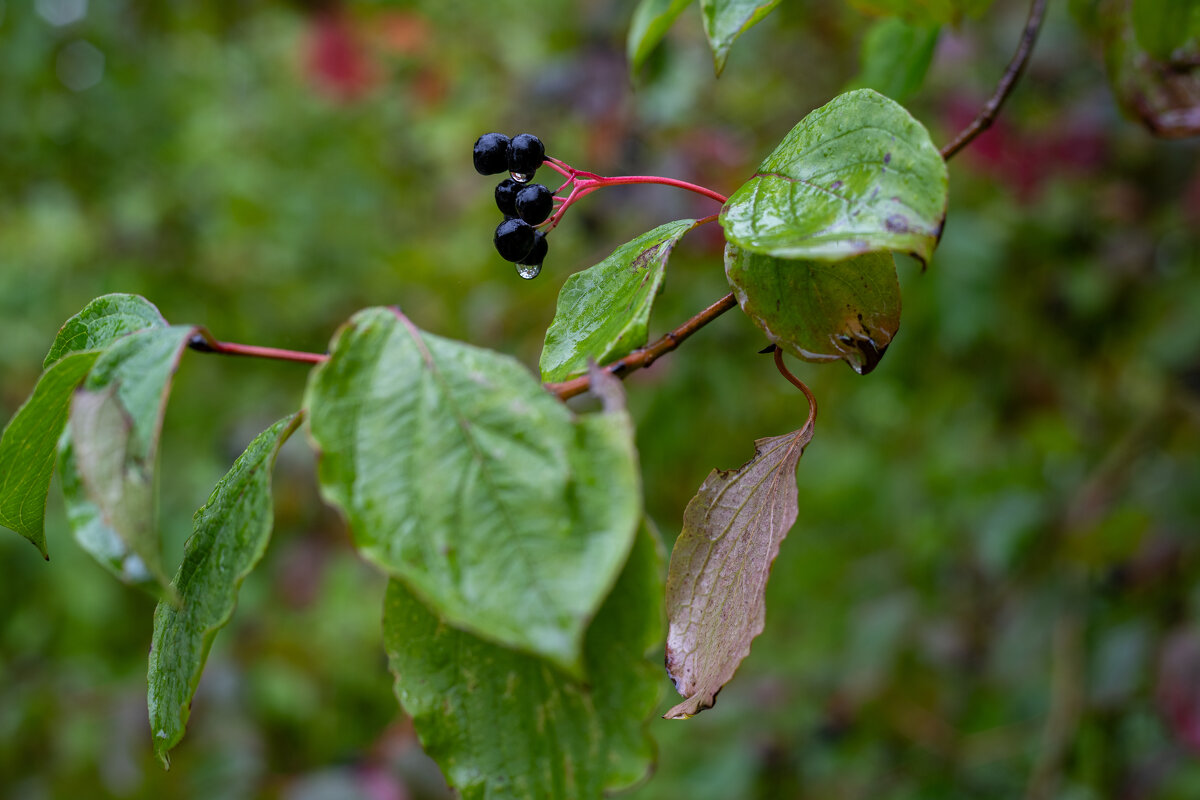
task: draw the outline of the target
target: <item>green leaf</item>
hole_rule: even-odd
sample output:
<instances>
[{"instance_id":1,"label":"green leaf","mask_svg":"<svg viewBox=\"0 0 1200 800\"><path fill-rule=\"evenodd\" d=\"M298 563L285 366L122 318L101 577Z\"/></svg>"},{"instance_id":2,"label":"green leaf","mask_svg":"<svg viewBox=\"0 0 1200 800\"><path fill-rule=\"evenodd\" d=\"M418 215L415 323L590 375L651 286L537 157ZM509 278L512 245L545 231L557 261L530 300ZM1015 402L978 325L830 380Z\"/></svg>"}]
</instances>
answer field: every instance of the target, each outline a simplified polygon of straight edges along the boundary
<instances>
[{"instance_id":1,"label":"green leaf","mask_svg":"<svg viewBox=\"0 0 1200 800\"><path fill-rule=\"evenodd\" d=\"M117 579L153 594L157 593L158 585L142 560L116 532L105 523L101 509L89 499L79 473L70 436L65 434L60 438L58 467L68 520L78 544Z\"/></svg>"},{"instance_id":2,"label":"green leaf","mask_svg":"<svg viewBox=\"0 0 1200 800\"><path fill-rule=\"evenodd\" d=\"M57 441L66 424L72 393L94 363L99 351L126 334L146 327L167 325L155 307L140 296L113 294L95 299L63 325L44 362L44 372L29 399L11 420L0 439L0 523L27 537L48 558L44 529L44 515L49 483L54 469Z\"/></svg>"},{"instance_id":3,"label":"green leaf","mask_svg":"<svg viewBox=\"0 0 1200 800\"><path fill-rule=\"evenodd\" d=\"M166 322L156 307L140 296L128 294L109 294L94 299L77 314L69 319L61 328L44 362L43 368L47 369L68 353L103 348L125 335L147 328L167 326Z\"/></svg>"},{"instance_id":4,"label":"green leaf","mask_svg":"<svg viewBox=\"0 0 1200 800\"><path fill-rule=\"evenodd\" d=\"M560 381L587 372L589 358L603 365L619 359L647 342L650 312L663 283L667 260L679 239L696 225L694 219L686 219L664 224L621 246L599 264L570 276L560 292L555 316L547 332L540 363L542 381Z\"/></svg>"},{"instance_id":5,"label":"green leaf","mask_svg":"<svg viewBox=\"0 0 1200 800\"><path fill-rule=\"evenodd\" d=\"M1191 34L1191 22L1196 3L1184 0L1132 0L1130 11L1133 30L1139 46L1157 59L1165 61L1169 59L1173 51L1186 43Z\"/></svg>"},{"instance_id":6,"label":"green leaf","mask_svg":"<svg viewBox=\"0 0 1200 800\"><path fill-rule=\"evenodd\" d=\"M735 471L712 470L684 512L683 529L672 552L667 580L666 597L668 624L666 667L680 694L687 699L663 715L673 719L690 717L713 705L717 694L749 653L752 640L764 629L765 593L770 567L798 514L797 464L814 432L811 423L797 432L756 440L754 457Z\"/></svg>"},{"instance_id":7,"label":"green leaf","mask_svg":"<svg viewBox=\"0 0 1200 800\"><path fill-rule=\"evenodd\" d=\"M27 402L17 411L0 438L0 523L25 537L48 559L44 527L44 516L48 490L54 468L57 440L67 421L72 393L92 367L98 355L94 352L72 354L61 358L43 373Z\"/></svg>"},{"instance_id":8,"label":"green leaf","mask_svg":"<svg viewBox=\"0 0 1200 800\"><path fill-rule=\"evenodd\" d=\"M636 73L663 38L675 20L693 0L641 0L633 13L627 40L627 53L632 73Z\"/></svg>"},{"instance_id":9,"label":"green leaf","mask_svg":"<svg viewBox=\"0 0 1200 800\"><path fill-rule=\"evenodd\" d=\"M871 88L899 102L903 101L921 87L932 60L940 28L936 25L910 25L897 17L878 21L867 33L862 44L862 70L855 82L856 87Z\"/></svg>"},{"instance_id":10,"label":"green leaf","mask_svg":"<svg viewBox=\"0 0 1200 800\"><path fill-rule=\"evenodd\" d=\"M723 70L731 47L737 38L764 18L779 4L780 0L701 0L703 25L713 53L715 73L719 76Z\"/></svg>"},{"instance_id":11,"label":"green leaf","mask_svg":"<svg viewBox=\"0 0 1200 800\"><path fill-rule=\"evenodd\" d=\"M193 532L186 545L184 558L173 583L179 598L178 606L160 601L154 616L154 629L148 669L148 704L155 751L165 767L169 765L168 751L181 740L190 712L190 705L215 635L229 620L235 610L239 586L265 553L273 525L271 474L279 449L301 422L301 414L294 414L278 422L255 438L217 485L205 505L195 513Z\"/></svg>"},{"instance_id":12,"label":"green leaf","mask_svg":"<svg viewBox=\"0 0 1200 800\"><path fill-rule=\"evenodd\" d=\"M992 5L992 0L851 0L851 4L861 10L874 15L899 17L910 23L921 25L959 23L965 17L979 17Z\"/></svg>"},{"instance_id":13,"label":"green leaf","mask_svg":"<svg viewBox=\"0 0 1200 800\"><path fill-rule=\"evenodd\" d=\"M71 408L69 434L73 443L75 460L88 499L96 505L104 521L143 563L157 584L169 593L155 524L154 475L161 425L172 376L195 328L184 326L145 329L118 339L98 358L82 388L76 392Z\"/></svg>"},{"instance_id":14,"label":"green leaf","mask_svg":"<svg viewBox=\"0 0 1200 800\"><path fill-rule=\"evenodd\" d=\"M780 257L835 261L868 252L887 251L907 252L926 262L937 244L946 210L948 187L946 165L924 127L900 105L868 88L845 93L805 117L759 167L755 176L732 195L720 214L727 240L742 249Z\"/></svg>"},{"instance_id":15,"label":"green leaf","mask_svg":"<svg viewBox=\"0 0 1200 800\"><path fill-rule=\"evenodd\" d=\"M365 556L400 578L449 622L491 640L549 658L562 667L578 671L584 629L613 584L631 547L640 514L640 488L630 418L611 398L603 413L575 417L515 359L420 332L395 309L370 309L357 314L334 338L330 359L312 372L305 400L312 438L320 451L319 479L325 496L346 513L355 542Z\"/></svg>"},{"instance_id":16,"label":"green leaf","mask_svg":"<svg viewBox=\"0 0 1200 800\"><path fill-rule=\"evenodd\" d=\"M413 721L425 751L436 760L464 800L515 800L535 797L592 799L632 785L643 779L654 757L654 745L645 732L645 722L657 703L661 681L661 557L656 538L643 527L617 583L587 632L585 648L586 682L574 680L541 659L492 644L443 622L398 580L389 582L384 615L384 636L398 698Z\"/></svg>"},{"instance_id":17,"label":"green leaf","mask_svg":"<svg viewBox=\"0 0 1200 800\"><path fill-rule=\"evenodd\" d=\"M876 367L899 328L901 313L901 296L893 255L877 252L835 263L773 258L726 246L726 274L743 311L776 344L801 359L819 362L843 359L859 374L866 374Z\"/></svg>"}]
</instances>

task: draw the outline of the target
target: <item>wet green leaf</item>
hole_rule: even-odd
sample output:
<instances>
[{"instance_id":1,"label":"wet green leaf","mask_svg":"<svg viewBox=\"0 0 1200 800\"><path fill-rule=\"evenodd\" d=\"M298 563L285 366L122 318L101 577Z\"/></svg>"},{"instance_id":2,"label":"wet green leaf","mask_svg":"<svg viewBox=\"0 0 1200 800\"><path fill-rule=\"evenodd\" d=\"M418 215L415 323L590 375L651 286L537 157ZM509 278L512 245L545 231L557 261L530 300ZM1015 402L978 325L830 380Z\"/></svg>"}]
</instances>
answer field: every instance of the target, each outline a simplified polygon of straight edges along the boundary
<instances>
[{"instance_id":1,"label":"wet green leaf","mask_svg":"<svg viewBox=\"0 0 1200 800\"><path fill-rule=\"evenodd\" d=\"M679 239L696 225L694 219L686 219L664 224L621 246L599 264L571 275L560 292L555 316L547 332L540 362L542 381L561 381L586 372L589 358L602 365L614 362L647 342L650 312L663 283L667 260Z\"/></svg>"},{"instance_id":2,"label":"wet green leaf","mask_svg":"<svg viewBox=\"0 0 1200 800\"><path fill-rule=\"evenodd\" d=\"M940 29L938 25L909 24L897 17L878 21L867 33L862 44L862 70L855 82L855 86L873 89L894 100L902 102L921 87L932 60Z\"/></svg>"},{"instance_id":3,"label":"wet green leaf","mask_svg":"<svg viewBox=\"0 0 1200 800\"><path fill-rule=\"evenodd\" d=\"M860 375L871 371L879 362L900 326L901 295L893 256L887 253L874 253L834 263L777 258L726 247L726 273L743 310L772 341L794 356L817 362L843 359Z\"/></svg>"},{"instance_id":4,"label":"wet green leaf","mask_svg":"<svg viewBox=\"0 0 1200 800\"><path fill-rule=\"evenodd\" d=\"M780 0L701 0L701 6L704 29L713 53L715 71L718 76L723 70L730 49L739 36L763 19L779 4Z\"/></svg>"},{"instance_id":5,"label":"wet green leaf","mask_svg":"<svg viewBox=\"0 0 1200 800\"><path fill-rule=\"evenodd\" d=\"M143 563L157 584L169 593L155 522L154 477L158 443L171 379L194 328L186 326L144 329L118 339L98 358L81 389L76 392L70 414L69 434L73 444L75 461L88 499L98 507L103 521Z\"/></svg>"},{"instance_id":6,"label":"wet green leaf","mask_svg":"<svg viewBox=\"0 0 1200 800\"><path fill-rule=\"evenodd\" d=\"M591 799L635 784L644 778L655 754L644 725L657 703L661 678L661 554L656 538L644 526L615 587L587 631L584 652L587 681L573 679L544 660L485 641L442 621L397 579L389 583L384 616L384 635L398 699L412 718L425 751L439 763L449 781L465 799L514 800L537 797Z\"/></svg>"},{"instance_id":7,"label":"wet green leaf","mask_svg":"<svg viewBox=\"0 0 1200 800\"><path fill-rule=\"evenodd\" d=\"M191 702L216 633L230 620L236 606L239 587L266 550L273 524L271 473L280 448L301 422L299 413L281 420L255 438L217 485L205 505L195 513L193 533L187 543L183 561L173 582L179 598L178 606L161 601L156 610L148 673L148 704L155 751L165 765L169 764L168 752L182 738L190 712Z\"/></svg>"},{"instance_id":8,"label":"wet green leaf","mask_svg":"<svg viewBox=\"0 0 1200 800\"><path fill-rule=\"evenodd\" d=\"M25 537L38 548L44 557L48 558L44 528L44 518L47 495L54 467L57 441L67 420L72 394L91 368L98 356L95 351L66 355L58 360L43 373L28 401L20 408L6 427L0 440L0 523Z\"/></svg>"},{"instance_id":9,"label":"wet green leaf","mask_svg":"<svg viewBox=\"0 0 1200 800\"><path fill-rule=\"evenodd\" d=\"M686 700L668 711L665 718L688 718L713 705L716 696L749 653L752 640L763 630L765 615L765 591L770 568L798 514L797 464L814 432L811 424L796 432L755 441L755 456L735 471L712 470L684 511L683 529L671 554L666 591L668 626L666 665L677 690Z\"/></svg>"},{"instance_id":10,"label":"wet green leaf","mask_svg":"<svg viewBox=\"0 0 1200 800\"><path fill-rule=\"evenodd\" d=\"M43 369L47 369L68 353L102 348L125 335L148 328L167 326L166 322L156 307L144 298L130 294L109 294L94 299L77 314L64 323L44 361Z\"/></svg>"},{"instance_id":11,"label":"wet green leaf","mask_svg":"<svg viewBox=\"0 0 1200 800\"><path fill-rule=\"evenodd\" d=\"M759 167L755 176L730 197L720 217L728 241L742 249L780 257L834 261L869 252L892 251L909 253L926 262L937 243L946 210L948 186L946 166L924 127L897 103L868 88L844 93L803 119Z\"/></svg>"},{"instance_id":12,"label":"wet green leaf","mask_svg":"<svg viewBox=\"0 0 1200 800\"><path fill-rule=\"evenodd\" d=\"M345 512L357 546L364 555L401 579L444 618L483 637L551 659L565 669L579 670L584 629L612 586L632 544L640 512L639 478L628 413L610 399L604 412L575 417L518 362L500 354L422 333L394 309L371 309L359 313L335 336L329 361L313 371L306 397L312 437L320 452L320 482L326 498Z\"/></svg>"},{"instance_id":13,"label":"wet green leaf","mask_svg":"<svg viewBox=\"0 0 1200 800\"><path fill-rule=\"evenodd\" d=\"M44 362L44 372L29 399L13 418L0 438L0 523L26 537L48 558L44 530L44 514L48 488L55 464L55 453L59 437L67 422L72 393L93 365L101 350L128 333L149 327L166 325L157 309L145 299L135 295L113 294L96 298L62 326Z\"/></svg>"},{"instance_id":14,"label":"wet green leaf","mask_svg":"<svg viewBox=\"0 0 1200 800\"><path fill-rule=\"evenodd\" d=\"M1192 34L1191 23L1196 3L1183 0L1131 0L1130 13L1133 30L1138 45L1157 59L1168 60L1175 49L1185 44Z\"/></svg>"},{"instance_id":15,"label":"wet green leaf","mask_svg":"<svg viewBox=\"0 0 1200 800\"><path fill-rule=\"evenodd\" d=\"M629 60L631 71L636 73L663 38L676 19L695 0L641 0L633 13L627 40L627 56Z\"/></svg>"}]
</instances>

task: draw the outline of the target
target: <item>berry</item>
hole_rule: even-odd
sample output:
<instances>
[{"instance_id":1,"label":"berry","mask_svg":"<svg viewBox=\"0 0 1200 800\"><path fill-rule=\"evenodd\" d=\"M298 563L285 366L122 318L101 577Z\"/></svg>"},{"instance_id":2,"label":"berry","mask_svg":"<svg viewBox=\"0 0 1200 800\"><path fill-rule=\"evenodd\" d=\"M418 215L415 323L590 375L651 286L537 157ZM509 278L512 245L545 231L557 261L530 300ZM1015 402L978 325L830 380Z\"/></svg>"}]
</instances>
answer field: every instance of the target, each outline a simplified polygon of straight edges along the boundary
<instances>
[{"instance_id":1,"label":"berry","mask_svg":"<svg viewBox=\"0 0 1200 800\"><path fill-rule=\"evenodd\" d=\"M548 243L545 233L541 231L535 231L535 241L529 253L516 261L517 265L540 266L543 262L548 252Z\"/></svg>"},{"instance_id":2,"label":"berry","mask_svg":"<svg viewBox=\"0 0 1200 800\"><path fill-rule=\"evenodd\" d=\"M531 134L519 134L509 142L507 154L507 166L510 171L524 175L532 175L543 162L545 155L545 147L539 138Z\"/></svg>"},{"instance_id":3,"label":"berry","mask_svg":"<svg viewBox=\"0 0 1200 800\"><path fill-rule=\"evenodd\" d=\"M482 135L476 141L473 148L473 160L476 171L483 175L497 174L507 171L508 167L510 140L506 135L492 132Z\"/></svg>"},{"instance_id":4,"label":"berry","mask_svg":"<svg viewBox=\"0 0 1200 800\"><path fill-rule=\"evenodd\" d=\"M493 241L497 251L506 261L515 262L529 255L534 246L536 238L536 231L525 221L518 219L506 219L496 229Z\"/></svg>"},{"instance_id":5,"label":"berry","mask_svg":"<svg viewBox=\"0 0 1200 800\"><path fill-rule=\"evenodd\" d=\"M547 187L541 184L531 184L519 189L515 195L515 207L517 215L529 224L534 225L541 223L549 217L553 208L553 195Z\"/></svg>"},{"instance_id":6,"label":"berry","mask_svg":"<svg viewBox=\"0 0 1200 800\"><path fill-rule=\"evenodd\" d=\"M518 191L522 188L523 184L518 183L510 178L507 178L495 187L495 201L500 211L508 217L516 217L518 214L515 203Z\"/></svg>"}]
</instances>

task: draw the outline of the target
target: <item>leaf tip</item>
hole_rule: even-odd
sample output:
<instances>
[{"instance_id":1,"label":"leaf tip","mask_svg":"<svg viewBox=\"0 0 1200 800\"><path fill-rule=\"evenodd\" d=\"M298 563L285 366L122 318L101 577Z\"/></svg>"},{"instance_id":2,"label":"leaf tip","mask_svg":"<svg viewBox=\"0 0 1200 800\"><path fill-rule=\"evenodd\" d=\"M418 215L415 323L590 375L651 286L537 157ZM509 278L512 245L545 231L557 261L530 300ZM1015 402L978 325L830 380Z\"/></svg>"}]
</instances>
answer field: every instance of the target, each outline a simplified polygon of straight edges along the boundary
<instances>
[{"instance_id":1,"label":"leaf tip","mask_svg":"<svg viewBox=\"0 0 1200 800\"><path fill-rule=\"evenodd\" d=\"M32 530L18 529L15 527L10 528L29 541L38 551L44 560L48 562L50 558L44 532L35 528ZM9 527L9 524L5 523L5 527Z\"/></svg>"},{"instance_id":2,"label":"leaf tip","mask_svg":"<svg viewBox=\"0 0 1200 800\"><path fill-rule=\"evenodd\" d=\"M690 719L704 710L713 707L715 703L716 693L699 692L673 707L663 715L663 719L682 720Z\"/></svg>"}]
</instances>

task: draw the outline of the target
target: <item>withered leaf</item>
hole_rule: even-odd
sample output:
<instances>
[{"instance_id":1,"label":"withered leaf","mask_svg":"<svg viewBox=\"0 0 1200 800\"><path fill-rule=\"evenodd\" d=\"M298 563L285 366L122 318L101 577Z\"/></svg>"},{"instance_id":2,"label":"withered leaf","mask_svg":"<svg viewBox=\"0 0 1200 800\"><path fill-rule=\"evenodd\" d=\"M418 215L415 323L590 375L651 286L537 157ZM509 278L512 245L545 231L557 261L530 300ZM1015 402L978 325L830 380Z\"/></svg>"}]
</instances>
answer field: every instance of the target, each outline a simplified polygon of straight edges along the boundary
<instances>
[{"instance_id":1,"label":"withered leaf","mask_svg":"<svg viewBox=\"0 0 1200 800\"><path fill-rule=\"evenodd\" d=\"M811 419L802 429L788 434L756 440L754 458L736 470L711 472L685 510L682 531L671 555L666 591L669 628L666 649L666 667L679 693L687 699L664 714L667 719L687 718L713 705L717 694L749 653L752 640L764 629L765 588L770 567L798 514L798 493L795 475L800 456L814 433Z\"/></svg>"}]
</instances>

